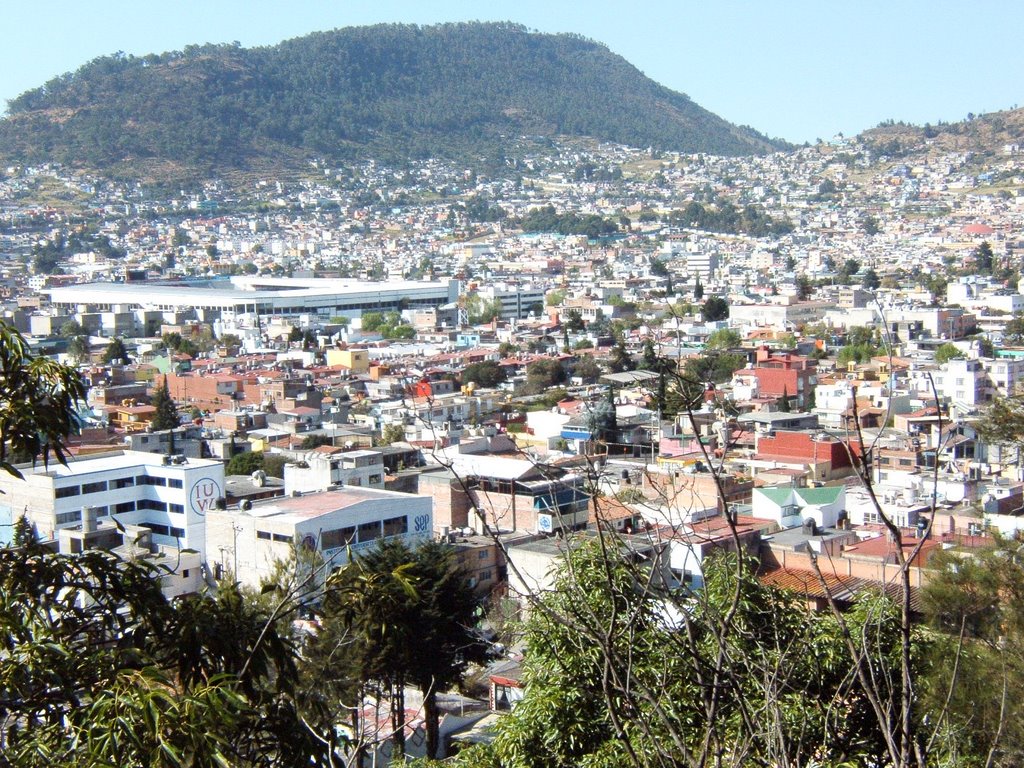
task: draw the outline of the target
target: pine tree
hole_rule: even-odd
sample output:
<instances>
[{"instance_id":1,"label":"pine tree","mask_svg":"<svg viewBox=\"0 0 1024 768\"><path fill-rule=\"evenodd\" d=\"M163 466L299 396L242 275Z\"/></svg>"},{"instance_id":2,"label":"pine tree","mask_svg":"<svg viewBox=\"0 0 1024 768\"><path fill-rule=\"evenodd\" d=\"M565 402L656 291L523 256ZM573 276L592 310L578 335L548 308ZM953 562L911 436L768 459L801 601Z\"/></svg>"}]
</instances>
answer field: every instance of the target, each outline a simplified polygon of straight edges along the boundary
<instances>
[{"instance_id":1,"label":"pine tree","mask_svg":"<svg viewBox=\"0 0 1024 768\"><path fill-rule=\"evenodd\" d=\"M17 547L22 547L29 546L37 541L36 533L33 526L26 516L22 515L15 522L13 526L12 537L12 544Z\"/></svg>"},{"instance_id":2,"label":"pine tree","mask_svg":"<svg viewBox=\"0 0 1024 768\"><path fill-rule=\"evenodd\" d=\"M109 343L104 353L103 358L103 363L119 363L126 364L130 362L130 358L126 347L123 340L119 337L115 337Z\"/></svg>"},{"instance_id":3,"label":"pine tree","mask_svg":"<svg viewBox=\"0 0 1024 768\"><path fill-rule=\"evenodd\" d=\"M153 431L171 429L179 426L180 422L176 406L170 394L166 374L161 384L157 386L152 399L152 404L156 409L151 424Z\"/></svg>"},{"instance_id":4,"label":"pine tree","mask_svg":"<svg viewBox=\"0 0 1024 768\"><path fill-rule=\"evenodd\" d=\"M782 413L787 413L791 411L790 399L787 388L784 386L782 394L778 401L778 411Z\"/></svg>"}]
</instances>

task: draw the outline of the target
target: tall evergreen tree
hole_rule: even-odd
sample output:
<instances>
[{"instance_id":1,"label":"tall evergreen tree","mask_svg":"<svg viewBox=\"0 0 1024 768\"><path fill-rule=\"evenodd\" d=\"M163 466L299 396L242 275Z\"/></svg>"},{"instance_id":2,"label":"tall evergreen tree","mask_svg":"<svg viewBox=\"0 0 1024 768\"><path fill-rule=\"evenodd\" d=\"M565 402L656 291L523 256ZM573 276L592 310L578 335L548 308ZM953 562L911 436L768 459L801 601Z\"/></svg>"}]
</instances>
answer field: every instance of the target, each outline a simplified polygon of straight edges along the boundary
<instances>
[{"instance_id":1,"label":"tall evergreen tree","mask_svg":"<svg viewBox=\"0 0 1024 768\"><path fill-rule=\"evenodd\" d=\"M128 364L130 360L128 352L124 342L120 337L114 337L109 343L103 355L103 362L108 364L115 363Z\"/></svg>"},{"instance_id":2,"label":"tall evergreen tree","mask_svg":"<svg viewBox=\"0 0 1024 768\"><path fill-rule=\"evenodd\" d=\"M170 394L166 374L161 383L156 389L152 398L152 404L156 409L151 424L153 430L163 430L176 428L181 425L176 406Z\"/></svg>"},{"instance_id":3,"label":"tall evergreen tree","mask_svg":"<svg viewBox=\"0 0 1024 768\"><path fill-rule=\"evenodd\" d=\"M342 648L317 648L320 658L331 660L331 651L342 654L363 685L375 684L386 690L391 706L394 754L404 754L404 690L407 684L415 685L423 694L428 757L436 757L439 733L437 694L460 680L469 662L485 660L486 648L475 629L478 601L465 575L455 564L453 549L444 543L428 542L413 551L402 541L381 540L375 549L339 571L328 586L323 619L325 637L346 637Z\"/></svg>"}]
</instances>

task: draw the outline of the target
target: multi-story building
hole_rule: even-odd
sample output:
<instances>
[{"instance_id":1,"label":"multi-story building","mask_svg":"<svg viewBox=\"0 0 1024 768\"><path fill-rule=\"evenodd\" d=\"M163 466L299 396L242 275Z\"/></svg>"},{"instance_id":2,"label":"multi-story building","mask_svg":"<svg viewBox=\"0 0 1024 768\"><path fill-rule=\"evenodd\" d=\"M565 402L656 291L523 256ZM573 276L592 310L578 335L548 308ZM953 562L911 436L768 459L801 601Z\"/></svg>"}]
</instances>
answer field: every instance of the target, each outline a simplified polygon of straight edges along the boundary
<instances>
[{"instance_id":1,"label":"multi-story building","mask_svg":"<svg viewBox=\"0 0 1024 768\"><path fill-rule=\"evenodd\" d=\"M991 384L984 365L977 359L956 358L948 361L937 373L935 377L940 394L954 404L972 409L985 405L992 400L993 396Z\"/></svg>"},{"instance_id":2,"label":"multi-story building","mask_svg":"<svg viewBox=\"0 0 1024 768\"><path fill-rule=\"evenodd\" d=\"M816 383L816 362L812 359L796 355L772 353L768 348L764 347L757 350L755 367L738 372L743 377L755 377L758 382L757 390L760 397L779 398L783 397L792 398L791 402L798 408L804 408L807 404L809 394Z\"/></svg>"},{"instance_id":3,"label":"multi-story building","mask_svg":"<svg viewBox=\"0 0 1024 768\"><path fill-rule=\"evenodd\" d=\"M501 319L506 320L527 318L531 313L537 316L543 314L545 303L545 289L538 287L486 286L479 289L478 294L481 298L491 301L498 300L501 304Z\"/></svg>"},{"instance_id":4,"label":"multi-story building","mask_svg":"<svg viewBox=\"0 0 1024 768\"><path fill-rule=\"evenodd\" d=\"M338 315L357 317L368 311L395 311L442 306L456 301L459 293L459 281L433 282L370 282L342 279L293 278L260 276L235 276L228 282L215 281L203 286L148 283L144 291L131 283L97 283L72 285L48 289L53 307L77 312L84 308L92 312L148 310L164 312L167 317L183 314L204 322L249 318L252 326L258 317L311 315L326 318Z\"/></svg>"},{"instance_id":5,"label":"multi-story building","mask_svg":"<svg viewBox=\"0 0 1024 768\"><path fill-rule=\"evenodd\" d=\"M378 450L349 450L323 446L304 454L300 461L286 464L284 468L284 486L286 496L295 492L304 493L315 491L324 491L336 486L347 486L377 488L384 488L384 465L382 452Z\"/></svg>"},{"instance_id":6,"label":"multi-story building","mask_svg":"<svg viewBox=\"0 0 1024 768\"><path fill-rule=\"evenodd\" d=\"M285 497L246 504L238 510L215 510L207 515L206 538L207 560L215 577L231 572L242 583L255 585L272 574L277 564L290 558L296 544L324 558L327 571L348 562L349 557L370 549L383 539L399 539L413 546L432 537L432 503L429 497L375 489L346 487L338 490Z\"/></svg>"},{"instance_id":7,"label":"multi-story building","mask_svg":"<svg viewBox=\"0 0 1024 768\"><path fill-rule=\"evenodd\" d=\"M589 498L582 475L542 466L529 460L489 455L463 454L447 449L431 455L428 460L442 464L442 468L428 482L420 484L435 498L438 529L470 527L479 533L508 532L552 533L583 528L588 522Z\"/></svg>"},{"instance_id":8,"label":"multi-story building","mask_svg":"<svg viewBox=\"0 0 1024 768\"><path fill-rule=\"evenodd\" d=\"M70 458L66 466L52 461L48 466L26 464L18 466L22 479L0 472L0 526L24 515L42 538L55 538L60 529L82 526L83 510L97 520L113 518L122 523L142 526L152 531L154 544L187 548L203 553L205 546L205 515L223 500L224 465L217 461L132 451L113 451L106 453Z\"/></svg>"}]
</instances>

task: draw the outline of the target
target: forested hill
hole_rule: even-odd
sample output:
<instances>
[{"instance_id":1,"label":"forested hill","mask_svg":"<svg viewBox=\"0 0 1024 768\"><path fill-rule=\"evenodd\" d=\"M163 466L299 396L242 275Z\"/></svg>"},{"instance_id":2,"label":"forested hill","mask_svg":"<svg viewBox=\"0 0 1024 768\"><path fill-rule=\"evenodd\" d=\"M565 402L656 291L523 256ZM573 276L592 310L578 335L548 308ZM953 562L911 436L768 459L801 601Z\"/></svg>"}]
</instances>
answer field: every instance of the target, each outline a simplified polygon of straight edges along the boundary
<instances>
[{"instance_id":1,"label":"forested hill","mask_svg":"<svg viewBox=\"0 0 1024 768\"><path fill-rule=\"evenodd\" d=\"M659 85L602 45L576 36L532 33L519 25L468 23L433 26L383 25L316 33L271 47L247 49L230 45L189 46L183 51L140 57L117 55L99 58L9 102L7 119L0 121L0 153L7 162L55 161L104 168L140 165L192 168L255 168L270 163L298 164L313 156L330 159L372 155L455 157L498 152L510 137L525 135L585 136L643 147L733 155L766 152L779 146L753 131L727 123L680 94Z\"/></svg>"}]
</instances>

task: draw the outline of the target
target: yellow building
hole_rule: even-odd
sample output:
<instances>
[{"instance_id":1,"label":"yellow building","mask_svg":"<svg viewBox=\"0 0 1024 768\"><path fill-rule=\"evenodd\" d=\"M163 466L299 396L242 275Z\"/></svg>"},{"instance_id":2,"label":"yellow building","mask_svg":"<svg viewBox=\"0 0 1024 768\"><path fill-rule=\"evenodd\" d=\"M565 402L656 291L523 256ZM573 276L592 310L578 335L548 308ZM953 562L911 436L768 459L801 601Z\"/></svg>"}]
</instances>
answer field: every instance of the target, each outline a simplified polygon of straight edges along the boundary
<instances>
[{"instance_id":1,"label":"yellow building","mask_svg":"<svg viewBox=\"0 0 1024 768\"><path fill-rule=\"evenodd\" d=\"M326 352L326 362L329 367L341 366L360 374L368 372L369 368L369 355L367 350L363 349L328 349Z\"/></svg>"}]
</instances>

